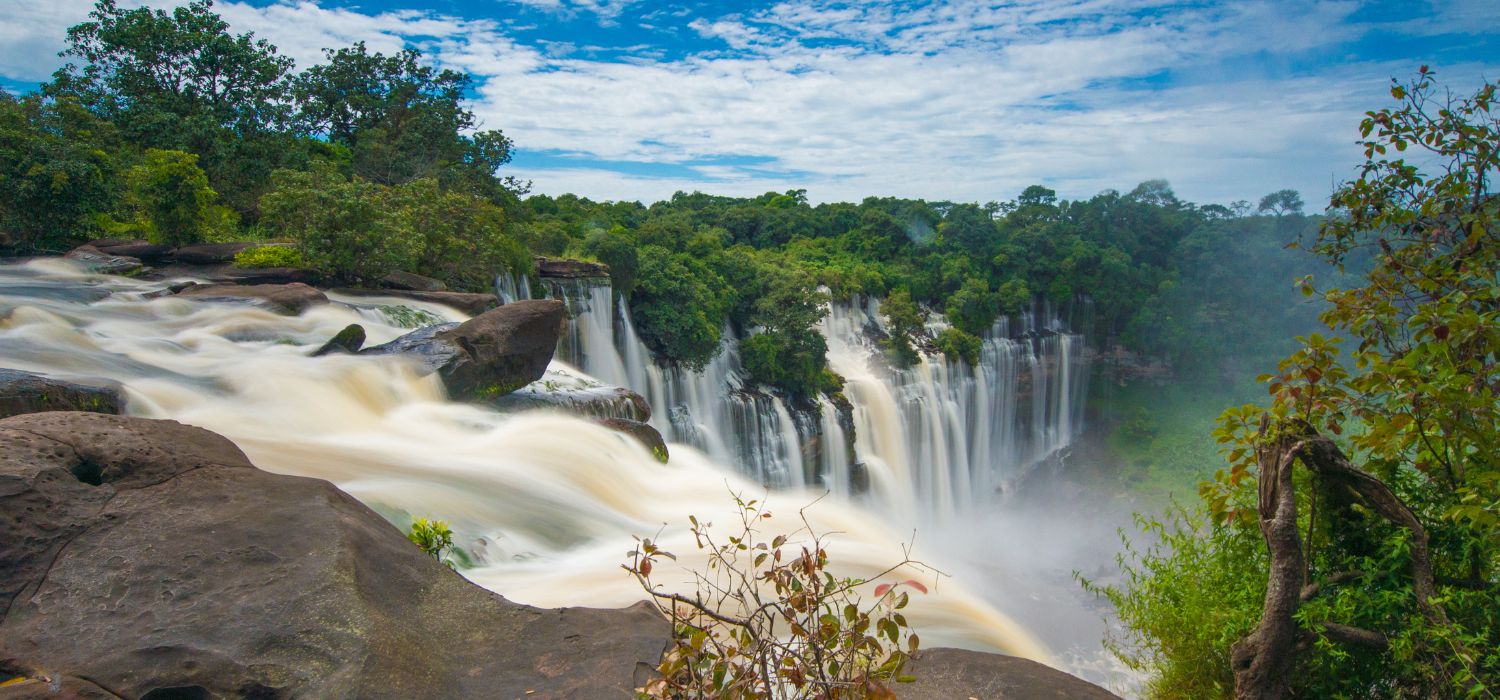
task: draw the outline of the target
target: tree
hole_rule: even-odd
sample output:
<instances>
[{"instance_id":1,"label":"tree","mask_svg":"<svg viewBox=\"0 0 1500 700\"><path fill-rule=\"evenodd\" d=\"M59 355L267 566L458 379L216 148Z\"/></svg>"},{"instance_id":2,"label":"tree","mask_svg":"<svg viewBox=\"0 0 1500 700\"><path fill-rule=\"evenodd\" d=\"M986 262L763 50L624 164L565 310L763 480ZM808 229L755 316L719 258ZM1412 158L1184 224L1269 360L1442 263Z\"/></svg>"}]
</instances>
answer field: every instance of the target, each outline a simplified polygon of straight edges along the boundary
<instances>
[{"instance_id":1,"label":"tree","mask_svg":"<svg viewBox=\"0 0 1500 700\"><path fill-rule=\"evenodd\" d=\"M1285 189L1265 195L1260 201L1256 211L1263 213L1270 213L1279 218L1288 214L1300 214L1304 206L1303 200L1297 191L1289 189Z\"/></svg>"},{"instance_id":2,"label":"tree","mask_svg":"<svg viewBox=\"0 0 1500 700\"><path fill-rule=\"evenodd\" d=\"M222 223L226 213L215 205L218 195L209 185L207 176L197 165L198 157L194 154L170 150L148 149L142 163L132 168L126 175L131 200L139 207L147 225L148 237L156 242L176 247L202 242L207 231Z\"/></svg>"},{"instance_id":3,"label":"tree","mask_svg":"<svg viewBox=\"0 0 1500 700\"><path fill-rule=\"evenodd\" d=\"M60 252L87 239L96 226L91 221L115 207L118 197L115 174L119 165L113 152L118 146L114 126L92 114L71 97L48 101L35 94L18 99L0 90L0 237L0 246L16 252Z\"/></svg>"},{"instance_id":4,"label":"tree","mask_svg":"<svg viewBox=\"0 0 1500 700\"><path fill-rule=\"evenodd\" d=\"M890 336L885 343L887 351L893 355L898 365L904 367L914 364L920 359L912 343L923 329L925 315L912 299L909 291L903 288L895 290L880 303L880 312L886 319Z\"/></svg>"},{"instance_id":5,"label":"tree","mask_svg":"<svg viewBox=\"0 0 1500 700\"><path fill-rule=\"evenodd\" d=\"M289 73L294 62L264 40L249 34L232 35L210 0L196 0L167 12L150 8L120 9L114 0L98 0L88 22L69 28L63 57L74 60L58 70L42 91L49 97L71 96L103 118L110 120L128 141L146 147L195 153L214 187L242 213L252 213L273 169L305 164L305 151L286 130L290 116Z\"/></svg>"},{"instance_id":6,"label":"tree","mask_svg":"<svg viewBox=\"0 0 1500 700\"><path fill-rule=\"evenodd\" d=\"M328 63L311 67L295 78L293 90L299 108L296 118L302 129L352 149L354 173L380 184L399 184L422 177L439 177L447 185L460 184L499 201L513 196L494 176L496 169L510 161L511 141L497 130L471 132L477 124L474 114L462 105L464 97L473 84L468 74L423 65L421 52L409 48L391 56L370 52L361 41L348 49L325 50Z\"/></svg>"}]
</instances>

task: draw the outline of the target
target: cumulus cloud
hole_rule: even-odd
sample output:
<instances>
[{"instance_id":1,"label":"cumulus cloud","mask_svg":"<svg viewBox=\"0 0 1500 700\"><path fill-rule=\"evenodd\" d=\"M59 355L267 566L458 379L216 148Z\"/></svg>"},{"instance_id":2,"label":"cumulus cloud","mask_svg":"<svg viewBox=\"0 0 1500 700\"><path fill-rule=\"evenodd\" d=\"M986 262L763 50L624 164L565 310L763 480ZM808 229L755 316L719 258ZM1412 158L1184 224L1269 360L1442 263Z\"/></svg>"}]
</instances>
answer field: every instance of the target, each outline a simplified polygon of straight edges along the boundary
<instances>
[{"instance_id":1,"label":"cumulus cloud","mask_svg":"<svg viewBox=\"0 0 1500 700\"><path fill-rule=\"evenodd\" d=\"M1073 198L1165 176L1182 196L1201 201L1229 201L1291 186L1317 202L1355 161L1352 130L1362 110L1379 104L1387 76L1411 73L1402 62L1321 60L1310 69L1286 70L1296 57L1331 51L1369 31L1353 1L1291 2L1254 1L1222 6L1191 0L1021 0L1000 6L961 0L924 2L789 0L758 10L691 16L657 7L645 18L706 39L712 47L687 54L668 46L574 47L555 43L573 37L522 40L510 24L414 11L367 12L303 0L287 0L266 6L230 1L216 7L236 29L268 37L303 67L321 59L320 49L364 41L380 52L416 45L437 62L477 76L473 107L486 128L502 128L525 150L578 154L577 165L513 169L545 193L571 191L597 198L656 199L687 188L737 195L804 187L816 201L892 195L961 200L1009 199L1029 184L1044 183ZM36 80L57 65L15 48L32 35L56 36L88 11L84 0L20 0L19 15L35 32L0 31L0 74ZM633 4L630 0L521 0L536 10L614 20ZM676 164L673 177L635 175L615 163ZM1466 0L1442 0L1440 11L1457 16L1483 12Z\"/></svg>"}]
</instances>

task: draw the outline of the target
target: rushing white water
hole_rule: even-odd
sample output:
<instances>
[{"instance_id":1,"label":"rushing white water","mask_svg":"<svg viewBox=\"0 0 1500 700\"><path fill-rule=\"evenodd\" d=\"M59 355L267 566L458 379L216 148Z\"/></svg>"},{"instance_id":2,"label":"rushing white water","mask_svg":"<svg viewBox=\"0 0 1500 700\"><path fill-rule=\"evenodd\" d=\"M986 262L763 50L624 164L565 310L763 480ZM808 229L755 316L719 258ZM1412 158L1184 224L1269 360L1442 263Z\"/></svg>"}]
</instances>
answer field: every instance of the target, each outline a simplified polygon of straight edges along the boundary
<instances>
[{"instance_id":1,"label":"rushing white water","mask_svg":"<svg viewBox=\"0 0 1500 700\"><path fill-rule=\"evenodd\" d=\"M341 299L289 318L247 305L142 296L164 285L83 274L66 262L51 260L0 267L0 366L70 377L108 377L124 384L130 414L183 421L229 436L263 469L328 479L399 524L416 515L448 519L477 565L462 571L470 579L520 602L542 605L625 605L642 597L636 585L618 568L635 535L651 537L682 556L684 566L701 565L684 522L689 514L720 523L734 522L730 490L756 497L761 489L706 453L674 443L671 463L663 466L637 442L583 420L547 411L510 415L446 400L435 377L420 377L399 357L346 356L307 357L307 352L352 321L364 324L372 344L406 333L379 304L402 304L453 321L463 317L443 307L399 300ZM969 591L970 581L945 580L906 612L930 643L994 649L1047 661L1049 654L1032 636ZM847 575L870 576L901 557L902 536L884 526L890 519L830 498L807 509L816 529L840 533L830 543L834 567ZM663 406L711 407L725 396L668 372L644 370L626 354L626 373L641 372L658 385ZM793 529L796 509L816 499L816 493L794 489L769 496L778 524ZM769 426L794 422L788 414L746 398L745 410L775 415ZM805 465L784 454L789 472L801 472Z\"/></svg>"},{"instance_id":2,"label":"rushing white water","mask_svg":"<svg viewBox=\"0 0 1500 700\"><path fill-rule=\"evenodd\" d=\"M639 391L653 407L652 424L671 440L693 444L762 483L777 487L819 486L845 498L867 489L870 499L911 524L965 512L992 500L997 491L1038 463L1065 450L1080 431L1087 369L1082 335L1067 332L1051 312L1027 313L1014 321L1002 317L985 336L978 365L924 354L914 367L891 370L873 338L885 333L874 300L834 303L819 328L828 341L830 366L847 380L844 392L851 406L854 445L829 400L800 411L779 395L746 390L734 339L726 328L724 348L705 369L697 372L659 366L634 331L628 311L603 280L544 280L548 296L565 300L570 313L569 335L559 347L559 356L600 380ZM530 291L526 280L501 282L502 295L523 299Z\"/></svg>"}]
</instances>

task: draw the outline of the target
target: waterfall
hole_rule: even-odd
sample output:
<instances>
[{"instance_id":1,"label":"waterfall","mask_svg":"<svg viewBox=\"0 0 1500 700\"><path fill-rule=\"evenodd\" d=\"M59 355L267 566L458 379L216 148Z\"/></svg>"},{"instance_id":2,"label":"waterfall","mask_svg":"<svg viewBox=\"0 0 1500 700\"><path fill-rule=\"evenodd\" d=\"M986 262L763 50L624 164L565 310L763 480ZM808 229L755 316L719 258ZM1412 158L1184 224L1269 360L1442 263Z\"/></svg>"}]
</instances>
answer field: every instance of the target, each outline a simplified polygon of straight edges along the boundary
<instances>
[{"instance_id":1,"label":"waterfall","mask_svg":"<svg viewBox=\"0 0 1500 700\"><path fill-rule=\"evenodd\" d=\"M746 479L714 454L676 443L665 466L636 441L579 418L548 411L511 414L446 400L435 376L420 376L400 356L307 355L350 322L363 324L372 344L392 340L409 330L389 321L368 298L331 296L334 301L289 318L248 304L147 296L165 284L87 274L60 260L0 266L0 365L62 377L110 378L123 384L129 414L199 425L230 438L267 471L327 479L402 527L415 515L448 520L470 562L461 574L515 601L537 605L625 606L644 597L638 586L618 568L634 536L648 536L680 557L682 567L703 567L686 524L687 515L726 524L737 521L728 490L761 499L760 478L785 479L792 488L767 496L778 516L768 527L798 529L797 511L816 499L822 488L799 490L797 478L815 468L853 473L845 458L808 465L794 443L798 420L786 403L764 394L737 393L737 360L728 352L702 373L673 372L647 362L628 344L619 364L666 409L655 420L696 425L703 443L730 455L751 455L769 470ZM952 579L904 610L926 642L996 650L1046 661L1050 655L1031 635L969 590L969 581ZM805 511L818 532L839 532L829 546L838 575L871 577L902 557L903 535L885 525L889 518L842 499L823 499ZM596 350L588 319L574 318L572 359L585 366L616 367ZM400 303L451 321L464 317L445 307L404 300ZM686 568L659 573L664 580L690 581ZM602 297L604 312L621 309Z\"/></svg>"},{"instance_id":2,"label":"waterfall","mask_svg":"<svg viewBox=\"0 0 1500 700\"><path fill-rule=\"evenodd\" d=\"M1044 304L1011 318L1000 317L984 336L977 366L924 353L910 369L891 369L874 339L885 332L875 299L834 302L819 327L828 342L830 366L847 381L844 391L853 430L853 446L828 398L809 408L790 405L785 397L746 386L734 336L726 327L720 352L701 372L660 365L635 333L628 309L603 279L543 279L548 296L566 301L570 327L557 356L597 379L639 392L653 408L652 423L668 440L692 445L765 485L781 488L812 486L877 502L907 522L946 517L976 508L1039 463L1066 450L1081 430L1087 367L1082 335L1068 332L1056 313ZM935 333L946 325L939 316L930 330Z\"/></svg>"},{"instance_id":3,"label":"waterfall","mask_svg":"<svg viewBox=\"0 0 1500 700\"><path fill-rule=\"evenodd\" d=\"M828 342L830 366L849 381L844 393L853 405L857 456L869 468L873 498L889 507L912 514L938 517L978 507L1006 484L1049 457L1066 449L1081 431L1087 368L1082 335L1066 332L1050 310L1024 314L1014 321L1001 317L983 337L979 361L973 368L963 361L922 353L914 366L902 370L889 367L874 338L886 334L876 302L834 303L821 325ZM935 320L933 332L945 327L941 319ZM1037 327L1036 318L1046 318L1047 327Z\"/></svg>"}]
</instances>

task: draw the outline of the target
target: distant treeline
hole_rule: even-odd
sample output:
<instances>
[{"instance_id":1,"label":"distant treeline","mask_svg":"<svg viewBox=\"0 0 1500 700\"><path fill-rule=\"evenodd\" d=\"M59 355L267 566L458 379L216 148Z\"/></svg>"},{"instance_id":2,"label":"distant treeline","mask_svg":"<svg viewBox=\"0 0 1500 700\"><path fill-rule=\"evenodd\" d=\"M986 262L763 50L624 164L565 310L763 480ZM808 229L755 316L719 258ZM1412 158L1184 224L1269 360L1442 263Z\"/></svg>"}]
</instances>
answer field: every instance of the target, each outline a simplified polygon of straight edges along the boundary
<instances>
[{"instance_id":1,"label":"distant treeline","mask_svg":"<svg viewBox=\"0 0 1500 700\"><path fill-rule=\"evenodd\" d=\"M1034 185L1010 201L982 205L887 198L811 206L801 189L746 199L679 193L663 203L595 202L570 195L526 197L523 184L495 174L510 159L511 143L499 130L481 130L464 101L471 77L427 66L415 49L387 57L360 45L326 52L326 62L299 72L266 41L232 33L206 0L170 10L119 9L112 0L99 0L89 20L68 30L65 67L33 94L0 94L0 244L13 253L59 251L98 236L139 237L178 245L202 240L277 239L296 243L301 259L336 282L365 283L397 269L433 276L461 288L485 288L496 272L526 273L533 253L593 258L609 264L617 292L627 298L642 339L665 361L700 367L720 350L722 328L736 327L746 368L765 384L804 394L838 390L839 380L826 370L824 339L815 331L827 287L835 298L879 297L893 333L888 346L894 363L912 362L926 309L944 313L953 326L935 339L939 350L972 362L982 337L999 315L1017 313L1043 298L1064 309L1102 345L1116 344L1183 363L1218 361L1223 353L1275 355L1271 340L1307 326L1313 313L1296 305L1288 278L1314 264L1284 246L1315 227L1296 192L1282 190L1251 203L1195 205L1181 200L1159 179L1078 201L1058 200L1052 190Z\"/></svg>"}]
</instances>

